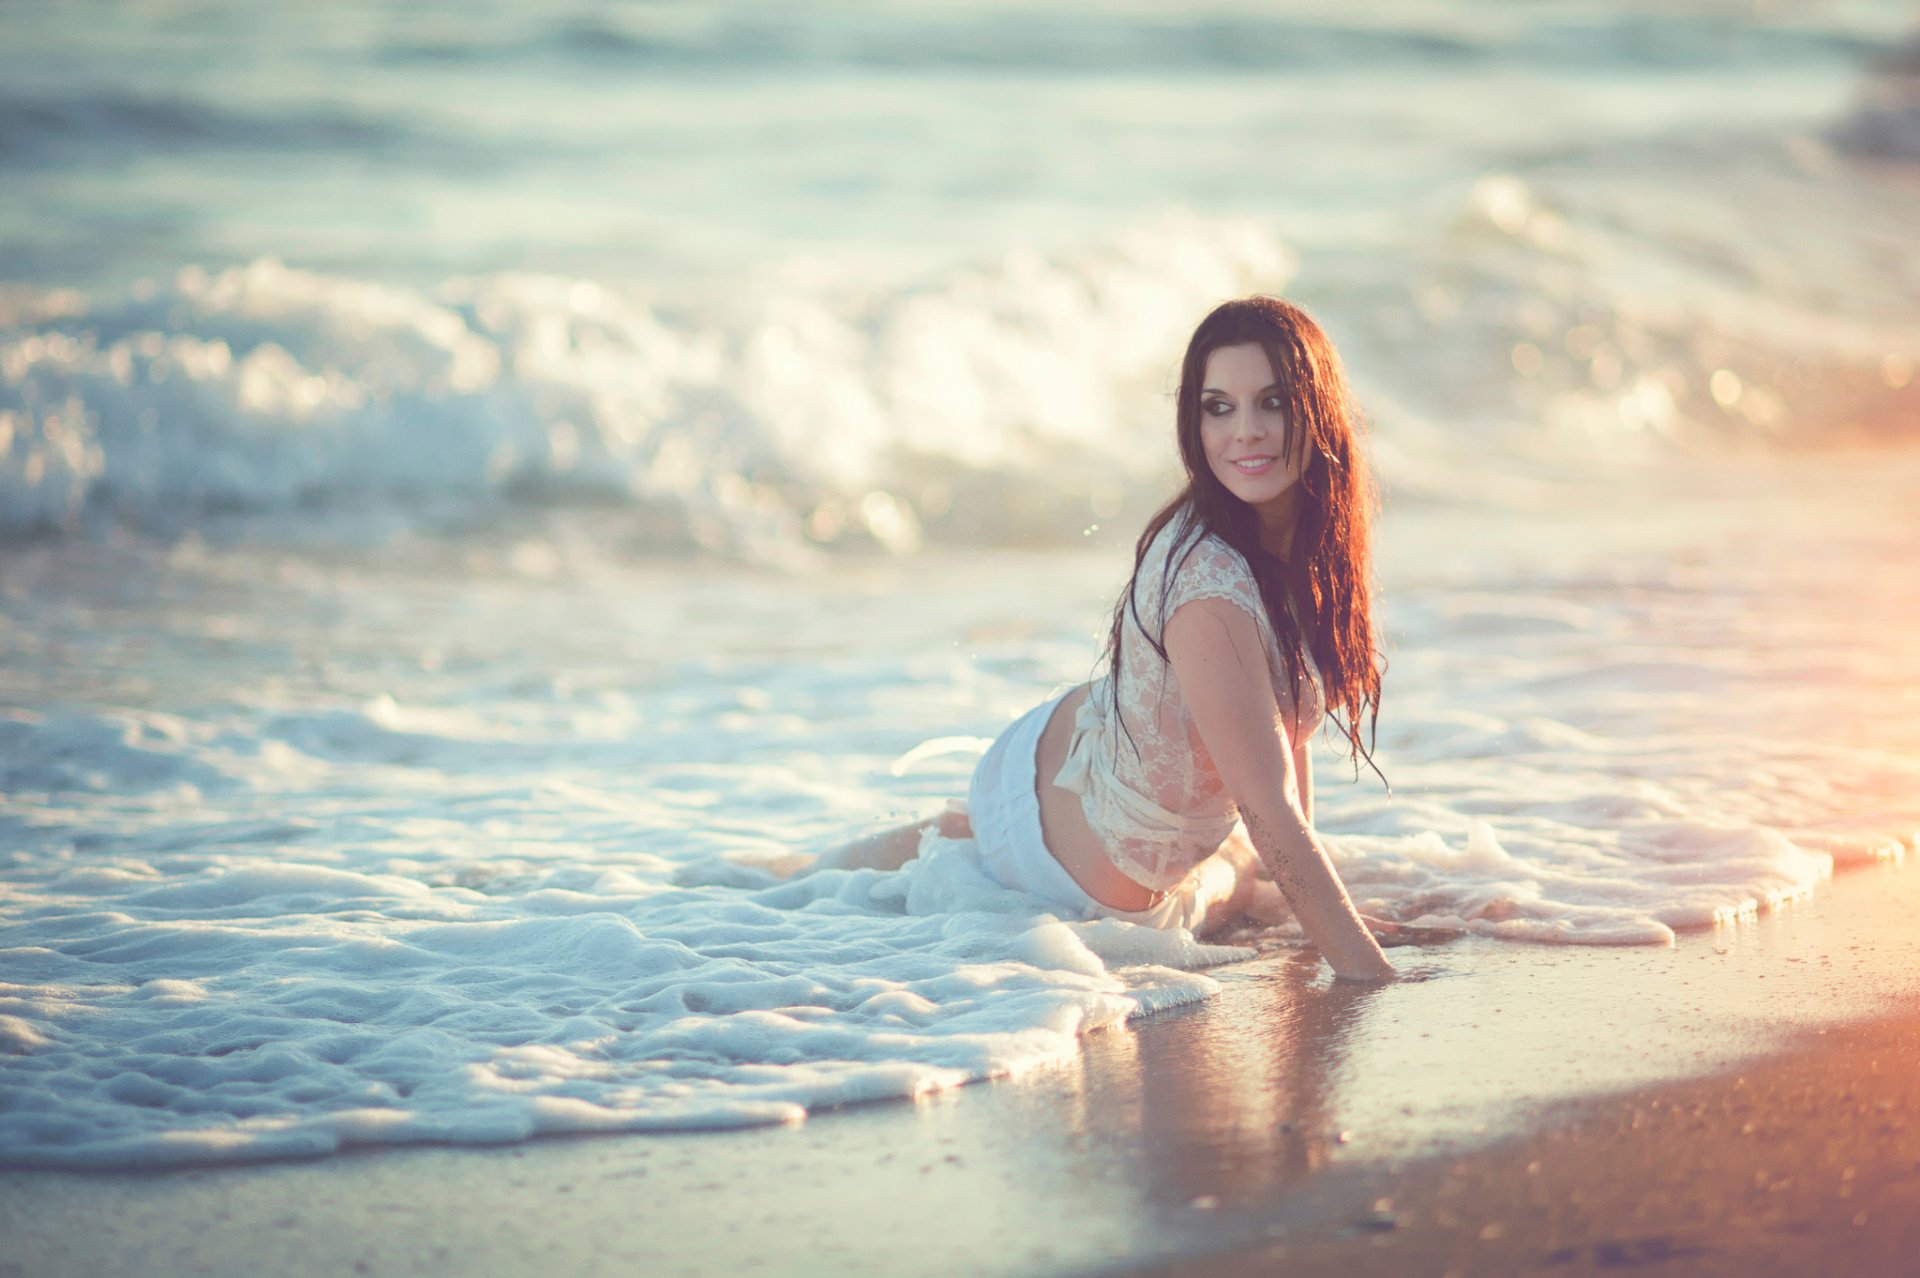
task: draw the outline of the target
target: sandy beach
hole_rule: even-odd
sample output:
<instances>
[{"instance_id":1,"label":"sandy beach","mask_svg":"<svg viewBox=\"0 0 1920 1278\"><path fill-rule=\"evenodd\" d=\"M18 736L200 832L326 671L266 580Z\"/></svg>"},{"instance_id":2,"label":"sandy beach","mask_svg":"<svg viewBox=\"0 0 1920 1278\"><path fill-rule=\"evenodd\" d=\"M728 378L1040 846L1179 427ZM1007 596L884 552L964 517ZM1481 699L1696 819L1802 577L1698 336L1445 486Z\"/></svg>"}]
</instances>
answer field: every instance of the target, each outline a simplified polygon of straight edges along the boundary
<instances>
[{"instance_id":1,"label":"sandy beach","mask_svg":"<svg viewBox=\"0 0 1920 1278\"><path fill-rule=\"evenodd\" d=\"M1090 0L402 5L113 1L0 10L0 1275L879 1274L1918 1274L1920 1015L1920 321L1920 38L1909 3L1666 6L1649 0L1117 5ZM1387 666L1372 769L1316 745L1310 819L1363 912L1456 939L1393 952L1395 983L1341 986L1277 911L1220 949L1007 889L958 841L929 840L901 872L838 866L822 852L944 810L1009 723L1096 675L1142 527L1180 486L1180 355L1203 314L1252 293L1304 306L1338 350L1380 494L1373 643ZM1253 453L1223 459L1234 482L1274 473Z\"/></svg>"},{"instance_id":2,"label":"sandy beach","mask_svg":"<svg viewBox=\"0 0 1920 1278\"><path fill-rule=\"evenodd\" d=\"M1448 949L1447 974L1375 991L1327 985L1303 955L1271 957L1220 971L1227 991L1209 1003L1089 1037L1077 1062L924 1098L826 1113L790 1129L541 1140L513 1147L385 1149L304 1162L144 1173L11 1173L0 1178L8 1274L513 1274L526 1272L704 1274L1455 1273L1910 1273L1920 1192L1920 938L1910 926L1920 875L1890 868L1847 875L1816 901L1660 949L1573 950L1463 942Z\"/></svg>"},{"instance_id":3,"label":"sandy beach","mask_svg":"<svg viewBox=\"0 0 1920 1278\"><path fill-rule=\"evenodd\" d=\"M1389 1275L1631 1272L1708 1275L1912 1275L1920 1244L1920 1094L1914 1064L1920 1057L1920 1021L1906 1017L1806 1035L1785 1052L1713 1077L1557 1108L1535 1132L1489 1149L1331 1178L1315 1199L1319 1217L1308 1224L1282 1225L1261 1242L1131 1272L1176 1275L1256 1271L1295 1274L1359 1273Z\"/></svg>"}]
</instances>

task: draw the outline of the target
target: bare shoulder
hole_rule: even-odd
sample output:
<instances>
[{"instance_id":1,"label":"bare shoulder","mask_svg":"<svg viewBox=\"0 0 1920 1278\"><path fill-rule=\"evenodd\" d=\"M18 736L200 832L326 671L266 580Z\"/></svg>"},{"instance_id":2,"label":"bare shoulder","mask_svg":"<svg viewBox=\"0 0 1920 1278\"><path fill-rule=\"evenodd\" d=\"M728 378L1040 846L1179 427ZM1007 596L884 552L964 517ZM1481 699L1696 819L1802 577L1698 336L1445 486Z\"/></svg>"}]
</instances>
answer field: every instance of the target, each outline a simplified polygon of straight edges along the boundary
<instances>
[{"instance_id":1,"label":"bare shoulder","mask_svg":"<svg viewBox=\"0 0 1920 1278\"><path fill-rule=\"evenodd\" d=\"M1214 668L1244 669L1249 677L1256 674L1264 684L1269 678L1264 642L1254 618L1241 606L1226 598L1202 597L1182 604L1169 619L1164 633L1168 656L1182 677Z\"/></svg>"},{"instance_id":2,"label":"bare shoulder","mask_svg":"<svg viewBox=\"0 0 1920 1278\"><path fill-rule=\"evenodd\" d=\"M1284 679L1277 679L1263 628L1243 601L1231 598L1207 597L1184 603L1171 617L1164 633L1168 657L1190 700L1210 687L1219 695L1237 696L1256 706L1282 708L1288 725L1296 724L1298 712L1296 698Z\"/></svg>"}]
</instances>

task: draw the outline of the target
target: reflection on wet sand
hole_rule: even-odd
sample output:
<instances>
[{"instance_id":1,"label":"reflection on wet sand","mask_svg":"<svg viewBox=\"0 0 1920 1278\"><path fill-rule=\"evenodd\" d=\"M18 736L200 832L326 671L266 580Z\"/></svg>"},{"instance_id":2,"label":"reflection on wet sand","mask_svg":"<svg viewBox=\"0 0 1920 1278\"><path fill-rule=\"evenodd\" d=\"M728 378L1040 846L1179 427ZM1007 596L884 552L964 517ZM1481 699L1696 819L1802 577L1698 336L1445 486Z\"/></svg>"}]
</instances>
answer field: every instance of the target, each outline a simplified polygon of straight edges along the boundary
<instances>
[{"instance_id":1,"label":"reflection on wet sand","mask_svg":"<svg viewBox=\"0 0 1920 1278\"><path fill-rule=\"evenodd\" d=\"M1233 1008L1201 1008L1179 1032L1125 1030L1095 1037L1087 1043L1080 1110L1096 1112L1100 1126L1132 1131L1148 1155L1135 1163L1146 1174L1141 1196L1157 1205L1216 1208L1271 1200L1276 1190L1296 1183L1325 1164L1342 1137L1336 1118L1336 1094L1347 1077L1350 1049L1380 988L1314 979L1318 959L1304 953L1253 979L1235 983L1222 998Z\"/></svg>"}]
</instances>

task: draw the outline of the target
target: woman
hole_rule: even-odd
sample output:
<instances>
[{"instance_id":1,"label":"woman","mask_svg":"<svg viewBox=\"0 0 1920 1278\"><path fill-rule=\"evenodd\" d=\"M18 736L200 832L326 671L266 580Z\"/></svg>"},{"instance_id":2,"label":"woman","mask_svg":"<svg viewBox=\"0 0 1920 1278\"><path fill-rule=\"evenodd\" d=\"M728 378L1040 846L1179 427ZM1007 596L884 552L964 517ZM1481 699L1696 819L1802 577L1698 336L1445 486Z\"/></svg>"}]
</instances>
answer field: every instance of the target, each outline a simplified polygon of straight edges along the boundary
<instances>
[{"instance_id":1,"label":"woman","mask_svg":"<svg viewBox=\"0 0 1920 1278\"><path fill-rule=\"evenodd\" d=\"M950 838L972 838L981 867L994 880L1079 914L1203 931L1240 914L1263 864L1338 978L1378 982L1394 973L1313 833L1309 739L1330 710L1352 749L1362 754L1361 723L1377 716L1380 675L1370 616L1370 529L1373 495L1344 375L1327 336L1303 310L1276 298L1254 297L1221 304L1198 325L1183 360L1175 420L1188 483L1147 525L1111 622L1107 674L1035 709L1004 731L976 766L965 815L957 812L856 842L822 860L831 866L895 868L914 856L929 825Z\"/></svg>"}]
</instances>

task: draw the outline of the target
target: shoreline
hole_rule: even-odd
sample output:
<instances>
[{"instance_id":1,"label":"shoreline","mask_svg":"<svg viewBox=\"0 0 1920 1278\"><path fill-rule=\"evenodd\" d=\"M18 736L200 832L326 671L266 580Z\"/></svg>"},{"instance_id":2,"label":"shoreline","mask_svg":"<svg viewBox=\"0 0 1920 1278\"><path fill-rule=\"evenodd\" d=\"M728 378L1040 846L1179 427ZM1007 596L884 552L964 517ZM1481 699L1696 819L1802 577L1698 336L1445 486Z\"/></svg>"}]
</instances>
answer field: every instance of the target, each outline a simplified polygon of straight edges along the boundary
<instances>
[{"instance_id":1,"label":"shoreline","mask_svg":"<svg viewBox=\"0 0 1920 1278\"><path fill-rule=\"evenodd\" d=\"M1304 1275L1351 1273L1358 1265L1369 1275L1580 1273L1626 1268L1645 1274L1770 1275L1845 1273L1865 1278L1910 1276L1920 1252L1920 1012L1867 1024L1809 1031L1787 1052L1714 1076L1561 1105L1534 1131L1493 1147L1356 1171L1318 1191L1309 1220L1275 1225L1266 1240L1169 1263L1115 1270L1142 1277L1257 1271Z\"/></svg>"},{"instance_id":2,"label":"shoreline","mask_svg":"<svg viewBox=\"0 0 1920 1278\"><path fill-rule=\"evenodd\" d=\"M309 1161L150 1171L0 1173L1 1274L73 1275L115 1272L516 1274L539 1268L676 1273L1191 1273L1268 1268L1302 1273L1579 1272L1628 1266L1652 1273L1825 1271L1838 1255L1859 1275L1885 1274L1920 1224L1920 1055L1920 872L1878 867L1840 876L1819 898L1657 949L1603 950L1467 942L1395 955L1414 978L1378 989L1330 984L1311 956L1294 953L1219 969L1219 997L1085 1038L1074 1060L924 1098L820 1113L796 1127L538 1140L504 1147L372 1147Z\"/></svg>"}]
</instances>

